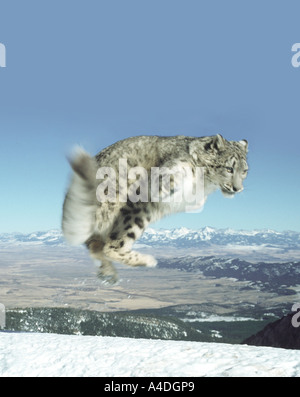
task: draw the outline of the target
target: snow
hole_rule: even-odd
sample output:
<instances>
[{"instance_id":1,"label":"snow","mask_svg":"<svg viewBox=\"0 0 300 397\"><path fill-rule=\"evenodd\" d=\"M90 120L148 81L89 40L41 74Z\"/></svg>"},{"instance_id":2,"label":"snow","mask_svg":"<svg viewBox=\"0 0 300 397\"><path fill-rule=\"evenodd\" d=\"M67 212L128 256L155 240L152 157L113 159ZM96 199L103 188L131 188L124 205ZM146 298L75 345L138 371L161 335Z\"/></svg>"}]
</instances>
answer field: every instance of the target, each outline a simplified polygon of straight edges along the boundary
<instances>
[{"instance_id":1,"label":"snow","mask_svg":"<svg viewBox=\"0 0 300 397\"><path fill-rule=\"evenodd\" d=\"M300 376L300 358L299 351L265 347L208 343L135 339L111 337L87 336L28 333L14 333L0 332L0 376L66 376L70 377L79 376L124 377L147 377L162 376L166 377L235 376L270 376L283 377Z\"/></svg>"},{"instance_id":2,"label":"snow","mask_svg":"<svg viewBox=\"0 0 300 397\"><path fill-rule=\"evenodd\" d=\"M192 318L187 317L183 318L181 318L182 321L187 322L193 323L194 322L213 322L222 321L227 322L248 321L258 321L260 320L249 317L246 317L226 316L211 314L207 314L209 313L201 312L203 313L198 313L198 318L196 315Z\"/></svg>"}]
</instances>

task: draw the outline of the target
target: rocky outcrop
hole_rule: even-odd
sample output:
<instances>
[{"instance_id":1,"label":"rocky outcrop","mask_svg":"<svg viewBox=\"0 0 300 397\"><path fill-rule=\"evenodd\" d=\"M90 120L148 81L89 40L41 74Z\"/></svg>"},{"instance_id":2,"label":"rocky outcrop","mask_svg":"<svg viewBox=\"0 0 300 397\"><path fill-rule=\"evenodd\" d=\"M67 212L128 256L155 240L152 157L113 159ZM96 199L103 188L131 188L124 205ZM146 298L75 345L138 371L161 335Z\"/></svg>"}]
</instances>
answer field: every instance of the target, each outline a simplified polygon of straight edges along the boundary
<instances>
[{"instance_id":1,"label":"rocky outcrop","mask_svg":"<svg viewBox=\"0 0 300 397\"><path fill-rule=\"evenodd\" d=\"M295 312L289 314L278 320L274 322L268 324L263 330L252 336L243 341L243 344L259 346L267 346L290 349L300 349L300 312Z\"/></svg>"}]
</instances>

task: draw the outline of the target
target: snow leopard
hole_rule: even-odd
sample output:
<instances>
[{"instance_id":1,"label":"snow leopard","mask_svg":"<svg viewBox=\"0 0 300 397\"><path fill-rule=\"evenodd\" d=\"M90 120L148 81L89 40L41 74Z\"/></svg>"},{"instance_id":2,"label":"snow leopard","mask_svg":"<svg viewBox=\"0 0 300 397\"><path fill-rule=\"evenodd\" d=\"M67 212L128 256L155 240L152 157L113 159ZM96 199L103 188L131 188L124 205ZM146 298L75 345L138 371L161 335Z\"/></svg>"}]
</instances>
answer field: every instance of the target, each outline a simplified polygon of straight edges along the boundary
<instances>
[{"instance_id":1,"label":"snow leopard","mask_svg":"<svg viewBox=\"0 0 300 397\"><path fill-rule=\"evenodd\" d=\"M64 200L62 222L62 229L65 239L72 245L85 244L91 256L99 265L99 277L104 282L115 284L119 278L112 262L116 262L131 266L141 266L154 267L158 263L153 256L139 253L132 249L134 242L140 238L149 224L173 213L183 212L187 203L183 200L170 200L181 190L185 190L188 181L191 189L195 189L197 169L202 169L202 189L203 199L200 206L204 203L208 195L218 189L228 198L243 190L243 182L248 172L247 156L248 148L248 140L229 141L219 134L212 136L199 137L179 136L135 136L117 142L99 152L96 156L92 156L79 147L69 159L73 172L71 181ZM156 186L158 186L159 199L150 199L148 194L154 185L153 170L170 170L168 184L162 183L163 174L156 174ZM119 164L126 165L126 176L130 176L130 170L135 170L134 177L122 178L124 169ZM129 198L129 189L135 193L134 198ZM178 188L177 180L183 181L182 187ZM141 184L141 175L144 175L144 185ZM145 187L143 196L140 187ZM109 177L109 170L114 171ZM163 192L168 191L169 197ZM100 186L102 195L98 191Z\"/></svg>"}]
</instances>

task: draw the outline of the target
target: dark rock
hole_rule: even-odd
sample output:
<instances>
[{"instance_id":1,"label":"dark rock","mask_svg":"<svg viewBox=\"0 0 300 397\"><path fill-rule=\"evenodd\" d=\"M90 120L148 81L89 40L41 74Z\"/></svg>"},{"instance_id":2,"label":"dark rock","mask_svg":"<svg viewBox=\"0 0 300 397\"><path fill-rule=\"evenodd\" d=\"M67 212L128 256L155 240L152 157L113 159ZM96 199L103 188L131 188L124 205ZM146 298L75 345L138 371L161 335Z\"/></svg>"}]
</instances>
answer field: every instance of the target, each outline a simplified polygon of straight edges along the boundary
<instances>
[{"instance_id":1,"label":"dark rock","mask_svg":"<svg viewBox=\"0 0 300 397\"><path fill-rule=\"evenodd\" d=\"M298 311L298 313L294 312L289 314L274 322L268 324L263 330L252 336L248 338L242 342L243 344L259 346L266 346L289 349L300 349L300 326L294 326L300 324L300 315Z\"/></svg>"}]
</instances>

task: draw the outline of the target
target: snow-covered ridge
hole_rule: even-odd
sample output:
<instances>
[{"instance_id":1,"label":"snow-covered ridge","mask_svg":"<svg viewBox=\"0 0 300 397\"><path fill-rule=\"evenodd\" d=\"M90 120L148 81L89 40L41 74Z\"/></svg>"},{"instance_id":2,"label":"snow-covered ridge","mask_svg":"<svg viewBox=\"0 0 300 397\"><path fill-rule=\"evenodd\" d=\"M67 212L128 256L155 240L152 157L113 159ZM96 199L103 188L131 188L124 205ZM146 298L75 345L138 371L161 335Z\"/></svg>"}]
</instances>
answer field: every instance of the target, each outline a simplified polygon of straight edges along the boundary
<instances>
[{"instance_id":1,"label":"snow-covered ridge","mask_svg":"<svg viewBox=\"0 0 300 397\"><path fill-rule=\"evenodd\" d=\"M253 230L249 231L245 230L221 229L206 227L195 230L189 229L185 227L174 229L161 229L147 228L139 242L139 243L149 245L173 245L177 247L184 246L199 246L215 244L216 245L260 245L300 249L300 232L288 231L280 232L268 229L262 230ZM48 231L40 231L28 234L16 233L8 233L0 234L0 244L15 244L19 245L28 243L36 245L46 244L47 245L59 245L66 244L60 230L50 230Z\"/></svg>"},{"instance_id":2,"label":"snow-covered ridge","mask_svg":"<svg viewBox=\"0 0 300 397\"><path fill-rule=\"evenodd\" d=\"M89 376L112 377L147 377L164 376L175 377L186 376L190 377L213 376L281 376L292 377L300 376L300 356L298 351L266 347L178 341L169 341L89 336L83 336L29 333L0 333L0 376ZM139 384L137 379L127 383Z\"/></svg>"},{"instance_id":3,"label":"snow-covered ridge","mask_svg":"<svg viewBox=\"0 0 300 397\"><path fill-rule=\"evenodd\" d=\"M280 232L268 229L264 230L255 230L249 231L245 230L219 229L208 227L196 230L189 229L182 227L182 228L170 230L157 230L149 228L145 232L139 242L150 245L165 245L163 244L173 245L177 247L184 246L184 247L218 245L226 246L230 245L251 246L258 246L262 245L272 247L283 247L287 248L300 249L300 233L292 231L288 231Z\"/></svg>"},{"instance_id":4,"label":"snow-covered ridge","mask_svg":"<svg viewBox=\"0 0 300 397\"><path fill-rule=\"evenodd\" d=\"M11 233L6 233L0 234L0 244L16 245L29 244L40 245L44 244L49 245L60 245L65 243L63 236L61 231L56 229L46 231L40 231L34 232L27 234L17 232Z\"/></svg>"}]
</instances>

